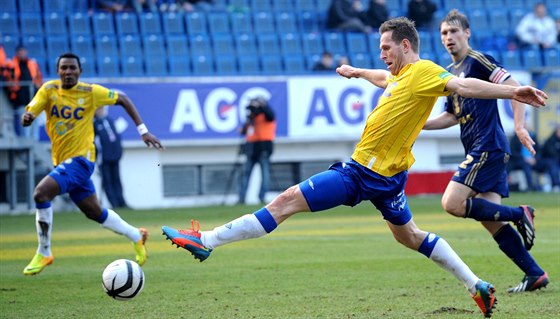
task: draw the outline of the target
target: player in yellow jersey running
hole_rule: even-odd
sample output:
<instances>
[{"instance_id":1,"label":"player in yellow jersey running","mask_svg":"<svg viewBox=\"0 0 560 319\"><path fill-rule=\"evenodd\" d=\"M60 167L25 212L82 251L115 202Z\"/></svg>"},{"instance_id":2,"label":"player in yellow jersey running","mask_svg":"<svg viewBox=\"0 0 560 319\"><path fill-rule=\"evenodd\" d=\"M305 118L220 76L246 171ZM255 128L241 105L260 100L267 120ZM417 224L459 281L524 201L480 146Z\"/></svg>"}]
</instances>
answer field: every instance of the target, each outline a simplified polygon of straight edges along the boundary
<instances>
[{"instance_id":1,"label":"player in yellow jersey running","mask_svg":"<svg viewBox=\"0 0 560 319\"><path fill-rule=\"evenodd\" d=\"M219 246L240 240L264 236L272 231L289 217L300 212L316 212L342 205L354 206L363 201L370 201L381 213L397 241L407 247L417 251L451 273L464 284L485 316L490 317L495 304L494 287L476 276L454 251L446 241L435 234L420 230L413 221L404 191L408 170L415 161L411 151L414 142L431 112L437 98L455 92L466 97L515 99L538 107L545 105L546 94L530 86L518 87L494 84L476 79L456 77L431 61L420 59L418 34L412 21L405 18L397 18L384 22L380 28L380 57L387 66L387 70L358 69L345 64L336 70L342 76L348 78L362 78L385 90L374 110L368 115L361 139L349 161L332 165L329 170L313 176L299 184L289 188L264 207L252 214L247 214L224 225L209 231L199 231L198 222L193 221L193 228L186 230L177 230L167 226L161 227L164 233L173 243L190 251L196 259L205 260L213 249Z\"/></svg>"},{"instance_id":2,"label":"player in yellow jersey running","mask_svg":"<svg viewBox=\"0 0 560 319\"><path fill-rule=\"evenodd\" d=\"M88 218L98 222L104 227L129 238L133 243L136 255L136 261L141 265L145 262L147 255L145 245L148 235L147 229L134 227L127 223L114 211L100 206L91 177L94 170L95 155L93 119L96 109L105 105L121 105L136 124L139 133L148 147L162 150L163 146L157 138L149 132L132 101L124 93L118 93L99 85L78 82L82 70L79 57L71 53L65 53L57 59L57 70L60 80L54 80L44 83L27 107L22 119L23 126L29 126L40 113L45 111L47 119L46 128L52 144L52 157L54 169L38 183L34 191L34 199L36 206L36 225L38 237L38 246L37 253L23 271L24 275L36 275L53 262L54 258L51 249L51 234L53 222L53 210L50 202L58 195L68 193L71 199Z\"/></svg>"}]
</instances>

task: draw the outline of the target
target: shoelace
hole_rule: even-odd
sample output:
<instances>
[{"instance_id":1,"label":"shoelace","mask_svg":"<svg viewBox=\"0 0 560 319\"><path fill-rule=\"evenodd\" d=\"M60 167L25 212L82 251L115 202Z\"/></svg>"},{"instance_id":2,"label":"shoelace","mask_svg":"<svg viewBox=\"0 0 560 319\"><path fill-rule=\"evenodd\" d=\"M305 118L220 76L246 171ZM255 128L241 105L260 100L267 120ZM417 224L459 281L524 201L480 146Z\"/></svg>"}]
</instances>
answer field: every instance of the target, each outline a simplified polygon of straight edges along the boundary
<instances>
[{"instance_id":1,"label":"shoelace","mask_svg":"<svg viewBox=\"0 0 560 319\"><path fill-rule=\"evenodd\" d=\"M199 233L200 227L199 221L197 220L191 219L191 228L186 230L179 230L179 232L185 234L189 235L193 235L193 233Z\"/></svg>"}]
</instances>

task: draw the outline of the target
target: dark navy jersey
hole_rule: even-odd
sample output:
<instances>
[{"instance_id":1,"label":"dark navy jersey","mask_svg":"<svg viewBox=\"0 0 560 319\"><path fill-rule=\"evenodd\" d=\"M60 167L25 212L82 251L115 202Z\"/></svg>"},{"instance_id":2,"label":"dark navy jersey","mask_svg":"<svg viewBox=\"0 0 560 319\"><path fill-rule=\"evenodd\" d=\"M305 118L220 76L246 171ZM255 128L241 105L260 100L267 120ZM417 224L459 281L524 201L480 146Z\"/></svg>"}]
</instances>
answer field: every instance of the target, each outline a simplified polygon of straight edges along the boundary
<instances>
[{"instance_id":1,"label":"dark navy jersey","mask_svg":"<svg viewBox=\"0 0 560 319\"><path fill-rule=\"evenodd\" d=\"M510 152L508 141L502 126L498 110L496 99L486 99L464 98L453 92L447 99L446 111L454 115L460 124L461 138L466 154L475 151L496 151L500 150L509 154ZM473 50L469 49L467 56L461 61L450 65L447 69L451 73L462 78L475 78L486 81L499 84L503 83L511 75L493 57Z\"/></svg>"}]
</instances>

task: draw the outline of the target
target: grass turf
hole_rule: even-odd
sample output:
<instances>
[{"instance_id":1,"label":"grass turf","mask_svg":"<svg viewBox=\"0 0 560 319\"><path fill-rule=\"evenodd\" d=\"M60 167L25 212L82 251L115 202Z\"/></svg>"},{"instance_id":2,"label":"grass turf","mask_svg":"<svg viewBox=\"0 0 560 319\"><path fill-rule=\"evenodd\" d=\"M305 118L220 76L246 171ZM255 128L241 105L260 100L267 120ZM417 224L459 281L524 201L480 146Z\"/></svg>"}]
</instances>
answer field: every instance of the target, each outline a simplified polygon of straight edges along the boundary
<instances>
[{"instance_id":1,"label":"grass turf","mask_svg":"<svg viewBox=\"0 0 560 319\"><path fill-rule=\"evenodd\" d=\"M0 217L0 318L283 318L474 318L483 316L462 285L452 276L421 255L397 244L378 212L367 202L354 208L340 207L326 212L295 215L269 235L262 238L239 242L216 249L207 261L200 263L184 250L175 248L161 235L160 226L165 225L180 228L190 227L190 218L200 219L203 230L215 227L258 207L213 207L140 211L124 210L118 212L131 224L148 228L152 234L148 243L149 259L143 268L146 276L146 287L134 300L123 302L110 299L101 289L101 273L106 265L118 258L135 259L131 243L89 221L80 213L55 214L52 244L55 262L36 277L26 277L20 273L36 251L35 215ZM503 203L511 205L531 203L536 207L537 239L531 253L550 276L551 283L547 289L531 293L509 295L505 290L519 282L523 274L498 248L494 241L477 222L453 217L444 213L440 207L440 197L410 197L409 201L416 223L422 229L434 232L445 238L477 275L495 285L499 302L493 318L555 318L560 316L560 291L557 284L560 273L560 198L557 194L534 194L515 194Z\"/></svg>"}]
</instances>

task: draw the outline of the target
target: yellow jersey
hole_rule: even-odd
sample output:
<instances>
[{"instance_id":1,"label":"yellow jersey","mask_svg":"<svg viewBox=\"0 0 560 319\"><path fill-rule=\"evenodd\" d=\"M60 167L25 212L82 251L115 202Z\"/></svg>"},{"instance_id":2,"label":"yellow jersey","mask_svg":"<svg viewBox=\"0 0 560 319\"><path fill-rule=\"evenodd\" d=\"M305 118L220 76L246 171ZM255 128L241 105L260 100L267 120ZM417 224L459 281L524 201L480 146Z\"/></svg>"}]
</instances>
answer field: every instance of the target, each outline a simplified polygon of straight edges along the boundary
<instances>
[{"instance_id":1,"label":"yellow jersey","mask_svg":"<svg viewBox=\"0 0 560 319\"><path fill-rule=\"evenodd\" d=\"M80 82L70 89L62 89L60 80L52 80L43 84L32 100L26 107L26 111L33 113L36 117L44 110L46 114L46 130L52 144L52 159L55 166L67 159L82 156L95 163L95 153L93 119L96 109L102 106L115 104L118 98L118 93L99 85Z\"/></svg>"},{"instance_id":2,"label":"yellow jersey","mask_svg":"<svg viewBox=\"0 0 560 319\"><path fill-rule=\"evenodd\" d=\"M436 101L439 96L446 96L451 93L444 88L453 75L431 61L427 60L420 60L414 63L406 65L396 76L389 75L387 79L387 85L375 108L368 116L364 130L353 154L352 159L364 166L381 175L390 177L411 167L415 160L411 151L413 144L429 116Z\"/></svg>"}]
</instances>

